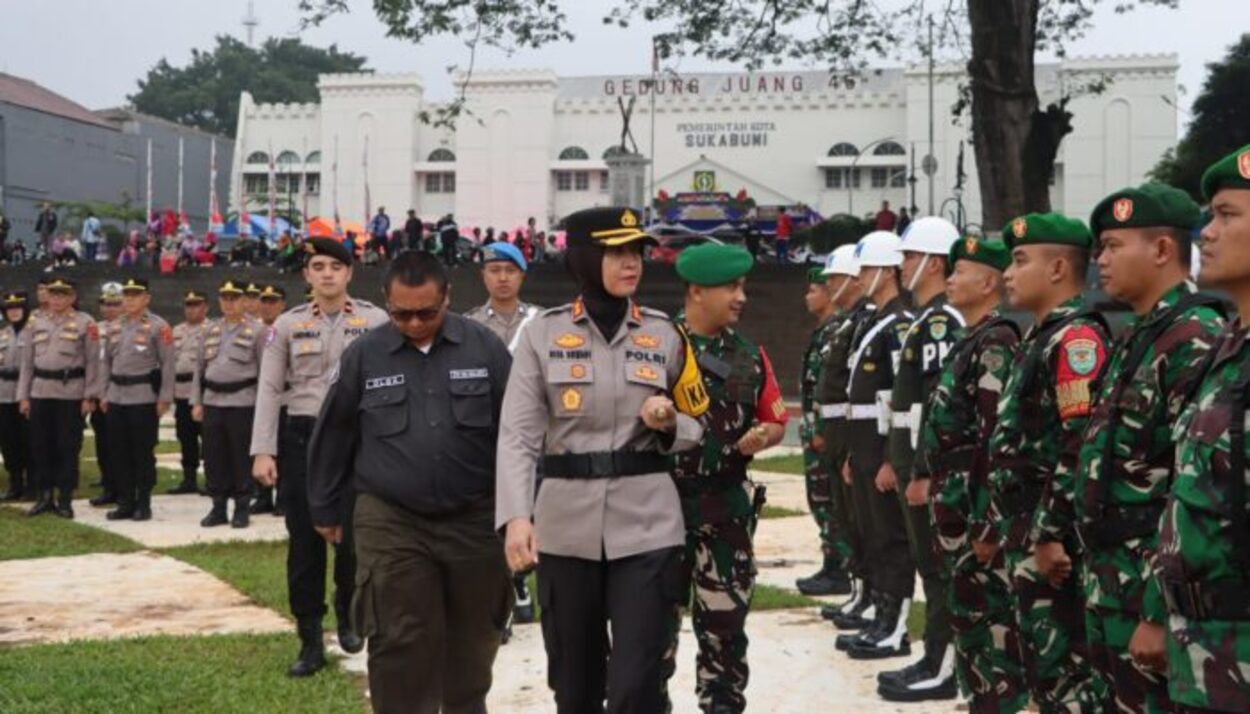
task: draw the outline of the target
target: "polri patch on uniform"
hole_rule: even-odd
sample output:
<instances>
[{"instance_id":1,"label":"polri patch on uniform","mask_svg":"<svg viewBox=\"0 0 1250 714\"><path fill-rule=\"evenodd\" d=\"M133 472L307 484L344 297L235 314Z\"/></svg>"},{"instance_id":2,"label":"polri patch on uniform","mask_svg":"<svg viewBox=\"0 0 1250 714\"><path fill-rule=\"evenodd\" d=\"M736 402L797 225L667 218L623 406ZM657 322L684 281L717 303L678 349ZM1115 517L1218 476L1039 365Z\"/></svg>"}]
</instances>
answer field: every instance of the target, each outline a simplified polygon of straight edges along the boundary
<instances>
[{"instance_id":1,"label":"polri patch on uniform","mask_svg":"<svg viewBox=\"0 0 1250 714\"><path fill-rule=\"evenodd\" d=\"M580 389L573 387L568 387L562 391L560 398L563 407L566 411L573 412L581 411L582 401L582 395Z\"/></svg>"},{"instance_id":2,"label":"polri patch on uniform","mask_svg":"<svg viewBox=\"0 0 1250 714\"><path fill-rule=\"evenodd\" d=\"M489 372L487 368L476 368L472 369L449 370L449 379L454 380L461 380L484 379L489 377Z\"/></svg>"},{"instance_id":3,"label":"polri patch on uniform","mask_svg":"<svg viewBox=\"0 0 1250 714\"><path fill-rule=\"evenodd\" d=\"M586 373L586 369L585 365L579 364L573 364L570 368L570 373L571 377L579 379L585 377Z\"/></svg>"},{"instance_id":4,"label":"polri patch on uniform","mask_svg":"<svg viewBox=\"0 0 1250 714\"><path fill-rule=\"evenodd\" d=\"M405 384L405 375L402 374L388 376L369 379L365 381L365 391L397 386ZM337 378L338 367L336 365L334 378Z\"/></svg>"}]
</instances>

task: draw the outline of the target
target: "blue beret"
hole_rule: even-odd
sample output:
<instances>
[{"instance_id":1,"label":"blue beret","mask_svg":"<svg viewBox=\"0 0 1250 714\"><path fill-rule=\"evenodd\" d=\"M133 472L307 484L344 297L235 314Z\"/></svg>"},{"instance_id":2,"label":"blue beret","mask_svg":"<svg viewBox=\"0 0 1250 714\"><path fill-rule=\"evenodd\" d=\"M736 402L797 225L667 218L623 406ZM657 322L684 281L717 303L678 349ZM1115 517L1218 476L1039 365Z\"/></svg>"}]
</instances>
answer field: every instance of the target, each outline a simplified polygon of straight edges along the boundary
<instances>
[{"instance_id":1,"label":"blue beret","mask_svg":"<svg viewBox=\"0 0 1250 714\"><path fill-rule=\"evenodd\" d=\"M483 263L498 262L513 262L522 272L527 272L527 263L520 250L510 243L502 242L495 242L482 248L483 256Z\"/></svg>"}]
</instances>

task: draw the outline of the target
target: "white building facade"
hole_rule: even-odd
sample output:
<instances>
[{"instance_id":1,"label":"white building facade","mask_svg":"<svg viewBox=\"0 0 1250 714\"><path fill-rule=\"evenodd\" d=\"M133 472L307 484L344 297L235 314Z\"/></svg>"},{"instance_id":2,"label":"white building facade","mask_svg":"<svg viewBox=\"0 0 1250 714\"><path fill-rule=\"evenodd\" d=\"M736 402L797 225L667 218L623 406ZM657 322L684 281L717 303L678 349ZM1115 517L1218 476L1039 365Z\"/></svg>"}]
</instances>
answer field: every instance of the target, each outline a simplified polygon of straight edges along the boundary
<instances>
[{"instance_id":1,"label":"white building facade","mask_svg":"<svg viewBox=\"0 0 1250 714\"><path fill-rule=\"evenodd\" d=\"M622 106L634 102L629 128L641 154L654 157L651 195L703 194L748 197L761 206L806 205L822 214L875 212L883 201L951 216L960 202L970 223L980 222L980 201L968 117L952 118L964 69L952 66L935 71L932 102L927 68L884 69L853 78L821 71L664 75L653 84L649 76L560 77L549 71L479 71L461 83L467 103L453 130L428 123L441 105L427 102L417 74L339 74L320 77L320 104L256 104L243 93L234 156L231 204L236 209L244 196L253 212L267 203L271 158L277 195L306 214L361 222L380 205L395 219L411 207L427 222L452 212L460 225L515 229L532 216L549 226L574 210L609 203L606 155L621 144ZM1063 139L1052 187L1054 209L1083 218L1106 193L1140 181L1177 138L1175 55L1069 59L1036 68L1042 105L1072 93L1073 132ZM921 167L930 152L937 161L931 179ZM1081 93L1082 86L1106 81L1101 93ZM965 180L957 188L961 142Z\"/></svg>"}]
</instances>

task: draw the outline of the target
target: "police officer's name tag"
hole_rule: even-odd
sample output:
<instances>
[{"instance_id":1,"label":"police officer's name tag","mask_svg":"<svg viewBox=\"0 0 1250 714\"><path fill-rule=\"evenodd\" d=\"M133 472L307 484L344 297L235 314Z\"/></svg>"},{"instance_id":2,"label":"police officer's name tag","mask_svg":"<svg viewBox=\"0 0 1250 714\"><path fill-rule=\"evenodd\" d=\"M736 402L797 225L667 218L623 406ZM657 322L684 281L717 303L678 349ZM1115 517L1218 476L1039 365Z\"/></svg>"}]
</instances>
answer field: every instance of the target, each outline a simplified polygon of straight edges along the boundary
<instances>
[{"instance_id":1,"label":"police officer's name tag","mask_svg":"<svg viewBox=\"0 0 1250 714\"><path fill-rule=\"evenodd\" d=\"M449 378L452 380L461 380L484 379L489 377L489 371L485 368L474 368L476 369L449 370Z\"/></svg>"},{"instance_id":2,"label":"police officer's name tag","mask_svg":"<svg viewBox=\"0 0 1250 714\"><path fill-rule=\"evenodd\" d=\"M400 374L391 376L381 377L366 380L365 385L366 391L371 390L389 387L398 386L405 384L405 375Z\"/></svg>"}]
</instances>

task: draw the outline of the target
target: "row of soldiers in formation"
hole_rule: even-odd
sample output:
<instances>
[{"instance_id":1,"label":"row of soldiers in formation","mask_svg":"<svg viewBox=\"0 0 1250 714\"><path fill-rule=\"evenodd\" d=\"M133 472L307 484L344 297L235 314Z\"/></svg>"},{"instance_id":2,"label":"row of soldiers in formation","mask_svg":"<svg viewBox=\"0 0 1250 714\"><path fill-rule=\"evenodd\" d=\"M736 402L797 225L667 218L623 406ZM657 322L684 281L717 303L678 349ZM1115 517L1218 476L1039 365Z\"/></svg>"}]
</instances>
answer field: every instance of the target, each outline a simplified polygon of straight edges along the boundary
<instances>
[{"instance_id":1,"label":"row of soldiers in formation","mask_svg":"<svg viewBox=\"0 0 1250 714\"><path fill-rule=\"evenodd\" d=\"M859 660L908 654L907 616L917 572L927 599L923 657L901 670L878 674L879 694L890 701L954 698L956 677L974 712L1019 712L1032 701L1044 712L1250 711L1250 528L1247 524L1245 419L1250 368L1244 323L1227 319L1225 303L1199 293L1191 277L1227 293L1242 315L1250 306L1250 146L1210 166L1201 184L1211 216L1179 189L1155 183L1117 191L1098 203L1088 224L1056 214L1029 214L1007 224L1000 241L960 236L941 219L918 219L901 239L877 232L835 253L808 291L808 308L821 318L805 356L802 397L804 454L809 500L820 530L826 565L798 586L807 592L852 592L848 602L822 611L841 630L837 646ZM1132 307L1132 317L1118 337L1082 289L1091 259L1107 295ZM1002 298L1035 320L1024 335L1003 313Z\"/></svg>"}]
</instances>

